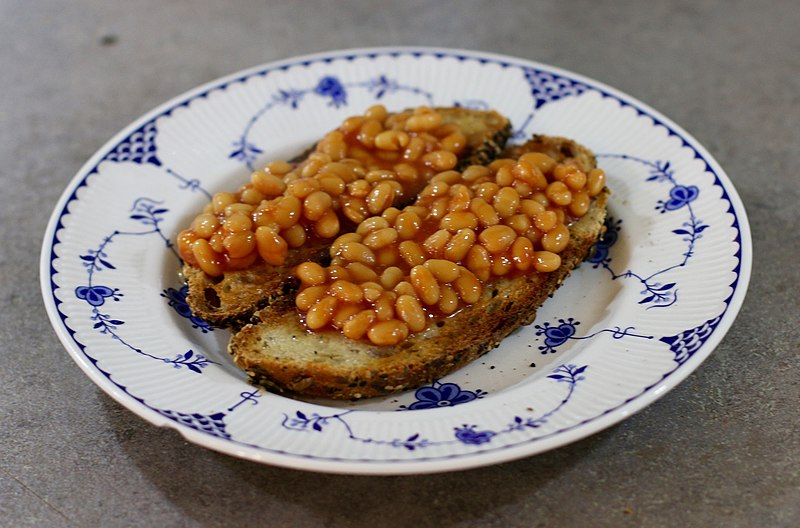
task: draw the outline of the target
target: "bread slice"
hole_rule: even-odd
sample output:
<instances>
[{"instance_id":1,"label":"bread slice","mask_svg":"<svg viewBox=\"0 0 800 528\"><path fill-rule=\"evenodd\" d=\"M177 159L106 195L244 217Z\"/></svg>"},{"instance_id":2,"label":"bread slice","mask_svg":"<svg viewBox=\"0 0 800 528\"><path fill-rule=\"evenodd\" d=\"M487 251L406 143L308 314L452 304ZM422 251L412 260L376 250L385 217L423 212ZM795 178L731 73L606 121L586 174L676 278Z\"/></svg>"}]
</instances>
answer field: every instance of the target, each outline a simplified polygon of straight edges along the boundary
<instances>
[{"instance_id":1,"label":"bread slice","mask_svg":"<svg viewBox=\"0 0 800 528\"><path fill-rule=\"evenodd\" d=\"M290 251L284 265L274 266L261 262L246 270L225 272L221 277L210 277L197 267L183 265L182 273L189 290L187 301L193 313L213 325L220 327L237 327L246 322L255 311L273 302L275 298L286 295L292 268L304 261L325 262L329 257L330 241L323 240ZM484 164L494 159L502 150L511 133L510 122L497 112L474 110L458 107L436 109L442 116L443 124L455 123L467 137L467 146L459 157L459 168L474 164Z\"/></svg>"},{"instance_id":2,"label":"bread slice","mask_svg":"<svg viewBox=\"0 0 800 528\"><path fill-rule=\"evenodd\" d=\"M294 304L294 295L287 295L255 314L252 324L248 324L232 337L229 349L237 365L244 369L253 382L271 390L307 396L340 399L359 399L414 388L440 378L469 363L494 348L512 331L533 321L538 307L555 291L575 267L586 258L603 229L608 192L606 188L593 200L588 213L570 227L571 238L567 248L561 253L562 265L558 270L546 274L532 273L515 278L497 278L486 286L478 302L410 337L396 346L384 347L347 339L335 331L311 333L303 326ZM545 152L558 161L573 157L587 172L596 166L595 158L589 150L568 139L538 136L524 145L508 149L505 154L510 157L533 151Z\"/></svg>"}]
</instances>

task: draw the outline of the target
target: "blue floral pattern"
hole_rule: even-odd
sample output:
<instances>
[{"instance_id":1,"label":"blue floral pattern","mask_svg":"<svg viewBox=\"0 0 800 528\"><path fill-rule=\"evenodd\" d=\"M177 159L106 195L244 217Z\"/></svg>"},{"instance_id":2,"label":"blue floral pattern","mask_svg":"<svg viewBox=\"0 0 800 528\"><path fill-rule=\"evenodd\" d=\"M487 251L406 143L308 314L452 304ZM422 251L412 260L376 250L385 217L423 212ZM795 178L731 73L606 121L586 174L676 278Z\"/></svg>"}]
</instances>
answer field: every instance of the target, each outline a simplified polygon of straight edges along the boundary
<instances>
[{"instance_id":1,"label":"blue floral pattern","mask_svg":"<svg viewBox=\"0 0 800 528\"><path fill-rule=\"evenodd\" d=\"M545 336L544 344L538 347L542 354L555 353L558 347L562 346L570 340L581 340L590 339L600 334L609 333L613 339L621 339L625 337L633 337L645 339L653 339L654 336L637 334L632 332L635 328L631 326L624 328L617 326L610 329L602 329L585 336L576 336L577 331L576 327L581 323L570 317L567 319L558 319L558 325L552 325L547 321L540 325L538 324L534 325L536 336Z\"/></svg>"},{"instance_id":2,"label":"blue floral pattern","mask_svg":"<svg viewBox=\"0 0 800 528\"><path fill-rule=\"evenodd\" d=\"M418 388L415 392L416 401L407 407L401 405L401 409L415 410L430 409L440 407L449 407L470 402L483 397L486 393L481 390L471 391L463 389L453 382L443 383L437 381L430 385Z\"/></svg>"}]
</instances>

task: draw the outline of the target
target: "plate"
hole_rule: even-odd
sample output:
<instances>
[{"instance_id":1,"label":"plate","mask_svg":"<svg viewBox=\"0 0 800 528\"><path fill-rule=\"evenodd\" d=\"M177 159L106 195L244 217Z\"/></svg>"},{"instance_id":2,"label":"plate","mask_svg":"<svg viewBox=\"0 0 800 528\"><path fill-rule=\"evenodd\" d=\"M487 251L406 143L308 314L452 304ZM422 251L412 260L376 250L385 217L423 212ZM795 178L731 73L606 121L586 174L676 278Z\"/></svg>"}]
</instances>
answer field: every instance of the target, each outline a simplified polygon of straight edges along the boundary
<instances>
[{"instance_id":1,"label":"plate","mask_svg":"<svg viewBox=\"0 0 800 528\"><path fill-rule=\"evenodd\" d=\"M751 270L751 239L743 205L721 167L693 137L654 109L604 84L558 68L518 58L461 50L418 48L377 48L329 52L271 63L209 83L165 103L126 128L100 149L73 178L52 214L41 252L41 287L51 322L68 352L91 380L124 406L154 424L175 428L191 442L231 455L269 464L316 471L359 474L427 473L471 468L536 454L588 436L635 413L677 385L712 352L734 320L744 298ZM187 310L173 239L215 191L237 188L255 167L269 160L292 158L345 118L378 102L393 110L422 104L493 108L511 118L516 142L536 132L570 137L592 148L606 172L612 193L606 234L591 257L541 309L534 324L513 333L501 346L467 367L418 390L360 403L294 400L252 388L226 354L227 332L210 328Z\"/></svg>"}]
</instances>

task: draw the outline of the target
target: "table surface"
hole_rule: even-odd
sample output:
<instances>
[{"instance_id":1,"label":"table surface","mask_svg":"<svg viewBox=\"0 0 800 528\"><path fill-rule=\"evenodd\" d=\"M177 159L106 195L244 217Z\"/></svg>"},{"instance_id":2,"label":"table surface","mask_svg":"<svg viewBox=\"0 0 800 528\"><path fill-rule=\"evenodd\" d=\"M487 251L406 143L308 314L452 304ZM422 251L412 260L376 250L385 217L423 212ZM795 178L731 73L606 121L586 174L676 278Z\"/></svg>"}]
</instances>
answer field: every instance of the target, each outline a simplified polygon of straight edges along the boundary
<instances>
[{"instance_id":1,"label":"table surface","mask_svg":"<svg viewBox=\"0 0 800 528\"><path fill-rule=\"evenodd\" d=\"M548 1L391 2L378 9L373 2L145 1L129 2L0 0L0 159L2 163L0 296L5 307L0 314L0 526L253 526L268 522L279 526L800 526L800 385L798 381L800 252L797 157L800 152L800 13L792 1L710 1L638 2ZM255 464L189 444L175 431L150 425L116 403L90 381L64 351L48 321L38 286L38 252L49 214L66 184L93 152L122 127L160 103L195 86L240 69L304 53L380 45L446 46L508 54L556 65L610 84L662 111L696 137L725 168L745 203L753 233L754 269L747 299L734 325L710 358L681 385L642 412L592 437L535 457L457 473L394 477L362 477L316 474Z\"/></svg>"}]
</instances>

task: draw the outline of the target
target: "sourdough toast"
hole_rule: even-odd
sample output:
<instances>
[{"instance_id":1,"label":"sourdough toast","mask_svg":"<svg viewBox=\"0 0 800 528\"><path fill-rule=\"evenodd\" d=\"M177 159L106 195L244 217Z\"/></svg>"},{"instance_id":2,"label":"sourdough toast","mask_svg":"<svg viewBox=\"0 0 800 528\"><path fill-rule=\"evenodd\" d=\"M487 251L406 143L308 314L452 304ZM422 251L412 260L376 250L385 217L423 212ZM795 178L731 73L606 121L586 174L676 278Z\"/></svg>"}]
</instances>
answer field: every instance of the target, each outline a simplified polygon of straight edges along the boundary
<instances>
[{"instance_id":1,"label":"sourdough toast","mask_svg":"<svg viewBox=\"0 0 800 528\"><path fill-rule=\"evenodd\" d=\"M417 387L442 377L474 360L494 348L512 331L533 321L538 307L556 290L573 269L586 258L603 229L608 191L604 189L592 201L588 212L569 227L570 241L561 255L561 266L552 273L531 273L513 278L496 278L485 287L479 300L394 346L376 346L364 341L353 341L331 331L310 333L302 323L294 303L294 295L288 293L255 314L252 321L233 336L228 349L237 365L246 371L252 381L271 390L307 396L340 399L366 398ZM596 166L595 158L589 150L568 139L536 136L526 144L510 148L503 153L505 157L516 157L527 152L544 152L556 160L573 159L587 172Z\"/></svg>"},{"instance_id":2,"label":"sourdough toast","mask_svg":"<svg viewBox=\"0 0 800 528\"><path fill-rule=\"evenodd\" d=\"M194 314L215 326L237 328L246 322L255 311L272 303L275 299L286 295L291 287L290 281L293 267L304 261L324 262L328 259L331 240L318 240L290 251L284 263L278 266L267 264L262 261L244 270L227 271L220 277L211 277L195 266L183 265L182 273L189 290L187 301ZM441 114L443 124L456 124L466 137L466 147L459 156L458 167L488 163L500 153L510 135L510 123L504 116L492 111L480 111L457 107L435 109ZM399 208L407 204L395 204Z\"/></svg>"}]
</instances>

